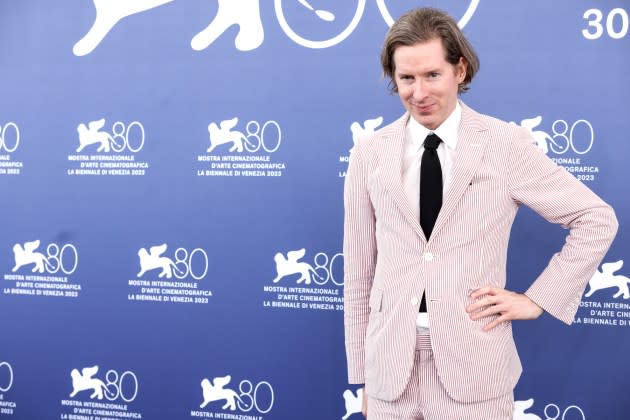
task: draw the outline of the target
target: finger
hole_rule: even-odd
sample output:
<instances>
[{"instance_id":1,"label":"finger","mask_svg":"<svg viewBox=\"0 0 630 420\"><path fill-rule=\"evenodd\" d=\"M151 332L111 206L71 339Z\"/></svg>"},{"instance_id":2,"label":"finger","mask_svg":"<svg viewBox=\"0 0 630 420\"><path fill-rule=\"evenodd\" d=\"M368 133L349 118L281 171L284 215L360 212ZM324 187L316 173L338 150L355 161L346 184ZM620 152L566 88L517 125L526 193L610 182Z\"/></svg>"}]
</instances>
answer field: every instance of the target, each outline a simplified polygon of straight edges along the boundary
<instances>
[{"instance_id":1,"label":"finger","mask_svg":"<svg viewBox=\"0 0 630 420\"><path fill-rule=\"evenodd\" d=\"M470 318L473 320L476 320L490 316L502 315L503 316L505 315L506 307L502 305L496 305L484 309L483 311L470 314Z\"/></svg>"},{"instance_id":2,"label":"finger","mask_svg":"<svg viewBox=\"0 0 630 420\"><path fill-rule=\"evenodd\" d=\"M487 332L491 330L496 327L502 323L507 321L508 320L506 317L502 316L498 318L491 322L483 328L483 331Z\"/></svg>"},{"instance_id":3,"label":"finger","mask_svg":"<svg viewBox=\"0 0 630 420\"><path fill-rule=\"evenodd\" d=\"M469 313L474 312L480 309L483 309L487 307L499 305L505 303L504 297L500 296L489 296L480 299L477 301L471 304L466 307L466 311Z\"/></svg>"},{"instance_id":4,"label":"finger","mask_svg":"<svg viewBox=\"0 0 630 420\"><path fill-rule=\"evenodd\" d=\"M469 293L469 297L477 299L478 297L483 295L488 294L489 288L489 286L484 286L473 290Z\"/></svg>"},{"instance_id":5,"label":"finger","mask_svg":"<svg viewBox=\"0 0 630 420\"><path fill-rule=\"evenodd\" d=\"M496 295L500 291L503 289L498 289L494 287L490 286L483 286L479 288L478 288L471 292L469 296L473 298L479 298L480 296L487 295Z\"/></svg>"},{"instance_id":6,"label":"finger","mask_svg":"<svg viewBox=\"0 0 630 420\"><path fill-rule=\"evenodd\" d=\"M471 304L466 307L466 312L469 313L477 312L483 310L484 310L487 305L484 304L479 302L474 302L476 303Z\"/></svg>"}]
</instances>

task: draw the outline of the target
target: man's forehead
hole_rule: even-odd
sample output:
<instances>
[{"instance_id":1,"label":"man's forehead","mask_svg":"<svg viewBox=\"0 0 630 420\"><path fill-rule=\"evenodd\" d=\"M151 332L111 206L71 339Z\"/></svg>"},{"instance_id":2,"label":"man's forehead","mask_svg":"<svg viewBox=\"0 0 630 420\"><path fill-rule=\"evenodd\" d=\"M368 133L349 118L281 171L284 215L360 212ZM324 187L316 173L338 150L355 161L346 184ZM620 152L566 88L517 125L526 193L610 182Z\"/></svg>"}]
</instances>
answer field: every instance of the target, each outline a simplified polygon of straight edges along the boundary
<instances>
[{"instance_id":1,"label":"man's forehead","mask_svg":"<svg viewBox=\"0 0 630 420\"><path fill-rule=\"evenodd\" d=\"M416 43L412 45L402 45L398 46L394 49L393 58L394 63L398 66L402 66L406 64L413 66L423 65L432 66L438 64L442 64L447 61L447 55L440 39L436 38L429 41Z\"/></svg>"}]
</instances>

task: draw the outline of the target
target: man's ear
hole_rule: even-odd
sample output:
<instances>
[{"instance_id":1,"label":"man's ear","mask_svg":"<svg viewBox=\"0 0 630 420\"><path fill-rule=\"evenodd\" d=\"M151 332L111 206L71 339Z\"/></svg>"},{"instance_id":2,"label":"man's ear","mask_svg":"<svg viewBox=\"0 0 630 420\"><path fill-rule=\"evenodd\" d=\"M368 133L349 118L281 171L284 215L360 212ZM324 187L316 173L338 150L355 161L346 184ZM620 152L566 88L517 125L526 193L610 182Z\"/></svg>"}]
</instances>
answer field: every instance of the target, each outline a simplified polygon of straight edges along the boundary
<instances>
[{"instance_id":1,"label":"man's ear","mask_svg":"<svg viewBox=\"0 0 630 420\"><path fill-rule=\"evenodd\" d=\"M456 64L457 72L457 79L459 84L463 83L466 77L467 69L467 64L468 64L466 60L463 56L461 56L457 65Z\"/></svg>"}]
</instances>

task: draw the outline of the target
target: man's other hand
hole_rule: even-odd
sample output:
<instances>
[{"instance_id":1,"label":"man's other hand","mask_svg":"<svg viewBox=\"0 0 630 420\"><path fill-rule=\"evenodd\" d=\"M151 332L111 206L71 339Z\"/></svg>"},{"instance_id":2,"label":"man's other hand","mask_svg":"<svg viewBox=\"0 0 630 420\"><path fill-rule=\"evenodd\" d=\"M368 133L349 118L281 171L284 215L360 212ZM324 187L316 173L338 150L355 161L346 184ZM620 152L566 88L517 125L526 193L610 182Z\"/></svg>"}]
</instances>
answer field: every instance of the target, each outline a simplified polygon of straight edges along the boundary
<instances>
[{"instance_id":1,"label":"man's other hand","mask_svg":"<svg viewBox=\"0 0 630 420\"><path fill-rule=\"evenodd\" d=\"M473 291L469 296L476 301L465 309L472 320L478 320L482 318L495 315L500 315L482 329L488 331L505 321L520 320L530 320L538 318L544 311L526 295L495 287L485 286Z\"/></svg>"}]
</instances>

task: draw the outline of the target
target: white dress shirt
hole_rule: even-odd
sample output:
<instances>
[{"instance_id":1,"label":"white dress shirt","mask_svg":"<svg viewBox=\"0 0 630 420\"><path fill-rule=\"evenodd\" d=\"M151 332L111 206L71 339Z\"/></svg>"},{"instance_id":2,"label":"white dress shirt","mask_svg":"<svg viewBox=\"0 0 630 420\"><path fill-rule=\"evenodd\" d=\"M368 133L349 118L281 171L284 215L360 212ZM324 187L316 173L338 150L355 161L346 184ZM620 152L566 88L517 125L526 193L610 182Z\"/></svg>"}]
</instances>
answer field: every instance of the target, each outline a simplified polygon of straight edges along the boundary
<instances>
[{"instance_id":1,"label":"white dress shirt","mask_svg":"<svg viewBox=\"0 0 630 420\"><path fill-rule=\"evenodd\" d=\"M412 117L409 118L406 129L406 135L402 166L402 174L403 186L412 209L419 221L420 211L419 204L420 170L422 155L424 151L423 141L431 133L435 133L442 141L439 145L437 151L441 166L443 181L443 197L445 197L452 181L452 168L456 153L457 138L461 117L461 105L457 103L455 109L441 125L434 130L430 130L419 123ZM428 332L429 324L427 313L419 313L417 320L418 332Z\"/></svg>"}]
</instances>

